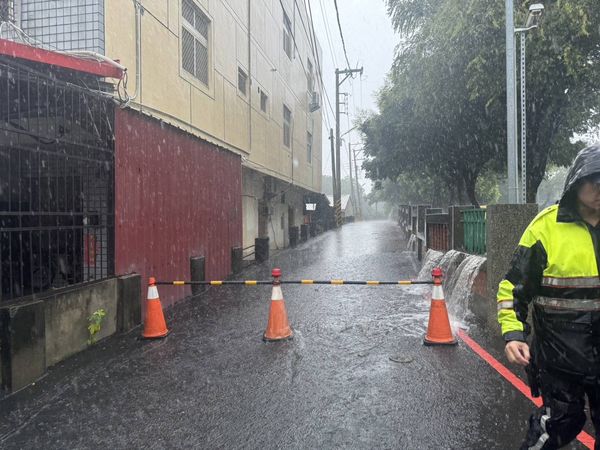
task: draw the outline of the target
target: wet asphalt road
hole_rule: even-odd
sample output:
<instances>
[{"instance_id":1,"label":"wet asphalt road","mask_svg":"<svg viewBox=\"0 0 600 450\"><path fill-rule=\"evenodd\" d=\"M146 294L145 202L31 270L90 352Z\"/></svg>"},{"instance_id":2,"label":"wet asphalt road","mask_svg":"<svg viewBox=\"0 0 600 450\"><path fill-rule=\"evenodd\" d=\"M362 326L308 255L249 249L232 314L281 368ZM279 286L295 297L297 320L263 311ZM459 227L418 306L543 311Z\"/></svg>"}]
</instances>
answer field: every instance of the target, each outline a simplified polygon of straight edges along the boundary
<instances>
[{"instance_id":1,"label":"wet asphalt road","mask_svg":"<svg viewBox=\"0 0 600 450\"><path fill-rule=\"evenodd\" d=\"M122 449L204 448L281 448L518 449L533 405L461 342L457 347L424 347L421 342L426 327L430 287L283 286L288 314L296 336L291 342L262 343L270 299L270 287L212 287L203 295L181 303L166 313L171 334L162 341L139 341L140 328L125 336L115 336L53 368L42 381L0 402L0 449L42 448L47 449L101 448ZM397 226L390 222L367 222L344 226L342 230L325 233L292 250L284 250L266 265L249 268L239 278L268 280L271 266L280 266L285 278L402 280L416 276L417 266L413 255L406 251ZM497 330L486 331L473 326L469 332L483 344L497 342ZM178 288L160 286L159 291ZM499 350L487 348L499 357Z\"/></svg>"}]
</instances>

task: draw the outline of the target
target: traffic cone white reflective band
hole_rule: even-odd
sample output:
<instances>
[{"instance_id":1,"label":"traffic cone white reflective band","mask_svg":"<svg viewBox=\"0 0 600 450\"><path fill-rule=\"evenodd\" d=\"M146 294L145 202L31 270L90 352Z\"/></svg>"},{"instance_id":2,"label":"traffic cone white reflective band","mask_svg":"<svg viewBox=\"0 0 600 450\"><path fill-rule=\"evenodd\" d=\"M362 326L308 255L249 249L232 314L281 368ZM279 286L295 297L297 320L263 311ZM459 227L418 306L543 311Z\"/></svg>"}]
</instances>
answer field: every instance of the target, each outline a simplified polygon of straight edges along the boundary
<instances>
[{"instance_id":1,"label":"traffic cone white reflective band","mask_svg":"<svg viewBox=\"0 0 600 450\"><path fill-rule=\"evenodd\" d=\"M424 341L424 345L455 345L457 342L452 333L451 327L441 282L441 269L434 269L432 274L434 277L434 284L432 292L431 304L427 332Z\"/></svg>"},{"instance_id":2,"label":"traffic cone white reflective band","mask_svg":"<svg viewBox=\"0 0 600 450\"><path fill-rule=\"evenodd\" d=\"M150 277L149 283L144 324L143 337L149 339L165 337L168 333L161 303L156 285L156 281L154 277Z\"/></svg>"},{"instance_id":3,"label":"traffic cone white reflective band","mask_svg":"<svg viewBox=\"0 0 600 450\"><path fill-rule=\"evenodd\" d=\"M272 296L271 300L274 301L282 301L284 300L281 288L279 285L274 285L272 291Z\"/></svg>"},{"instance_id":4,"label":"traffic cone white reflective band","mask_svg":"<svg viewBox=\"0 0 600 450\"><path fill-rule=\"evenodd\" d=\"M159 299L159 297L158 290L156 286L149 286L148 291L147 299L150 300L154 300Z\"/></svg>"}]
</instances>

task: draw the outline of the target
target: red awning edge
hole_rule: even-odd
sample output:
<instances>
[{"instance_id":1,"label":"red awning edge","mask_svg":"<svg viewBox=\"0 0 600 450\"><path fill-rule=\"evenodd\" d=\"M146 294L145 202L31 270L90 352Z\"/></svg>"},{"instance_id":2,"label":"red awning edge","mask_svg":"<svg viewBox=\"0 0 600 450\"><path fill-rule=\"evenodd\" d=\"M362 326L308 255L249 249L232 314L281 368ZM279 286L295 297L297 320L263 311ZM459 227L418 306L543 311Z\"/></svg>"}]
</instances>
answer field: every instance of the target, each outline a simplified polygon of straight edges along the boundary
<instances>
[{"instance_id":1,"label":"red awning edge","mask_svg":"<svg viewBox=\"0 0 600 450\"><path fill-rule=\"evenodd\" d=\"M96 61L89 59L85 59L61 53L27 45L0 38L0 55L5 55L10 57L22 59L39 63L46 64L103 77L121 79L124 72L121 68L115 66L105 61Z\"/></svg>"}]
</instances>

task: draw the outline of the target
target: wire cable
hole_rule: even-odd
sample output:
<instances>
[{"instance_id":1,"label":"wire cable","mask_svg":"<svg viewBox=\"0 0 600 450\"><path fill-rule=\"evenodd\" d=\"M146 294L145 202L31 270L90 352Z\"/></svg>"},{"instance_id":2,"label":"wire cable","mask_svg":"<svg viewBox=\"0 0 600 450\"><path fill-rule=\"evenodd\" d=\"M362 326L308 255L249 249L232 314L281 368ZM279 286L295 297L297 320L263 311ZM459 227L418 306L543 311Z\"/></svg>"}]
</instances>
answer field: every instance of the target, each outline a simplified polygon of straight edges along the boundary
<instances>
[{"instance_id":1,"label":"wire cable","mask_svg":"<svg viewBox=\"0 0 600 450\"><path fill-rule=\"evenodd\" d=\"M334 4L336 12L337 21L341 39L342 41L343 49L346 61L347 67L349 69L350 69L350 65L346 49L345 42L343 34L339 15L339 11L337 3L337 0L334 0Z\"/></svg>"}]
</instances>

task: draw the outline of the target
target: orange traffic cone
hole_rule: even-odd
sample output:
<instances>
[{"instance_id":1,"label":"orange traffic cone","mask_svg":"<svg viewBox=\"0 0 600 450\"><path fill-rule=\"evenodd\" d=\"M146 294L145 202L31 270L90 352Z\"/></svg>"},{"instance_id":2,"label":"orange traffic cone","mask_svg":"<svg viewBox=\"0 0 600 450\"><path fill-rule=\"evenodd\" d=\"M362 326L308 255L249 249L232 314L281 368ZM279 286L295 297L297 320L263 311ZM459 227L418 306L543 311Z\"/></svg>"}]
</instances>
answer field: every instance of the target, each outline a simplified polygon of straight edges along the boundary
<instances>
[{"instance_id":1,"label":"orange traffic cone","mask_svg":"<svg viewBox=\"0 0 600 450\"><path fill-rule=\"evenodd\" d=\"M149 284L147 298L146 318L142 335L145 339L160 338L165 337L168 333L162 307L159 296L155 278L151 277L149 280Z\"/></svg>"},{"instance_id":2,"label":"orange traffic cone","mask_svg":"<svg viewBox=\"0 0 600 450\"><path fill-rule=\"evenodd\" d=\"M280 284L281 270L276 268L272 270L273 281L273 285L271 303L267 328L263 336L263 341L276 341L289 339L293 339L293 332L289 324L283 296Z\"/></svg>"},{"instance_id":3,"label":"orange traffic cone","mask_svg":"<svg viewBox=\"0 0 600 450\"><path fill-rule=\"evenodd\" d=\"M452 333L442 287L442 272L440 268L434 268L432 273L434 284L431 303L429 320L427 332L424 341L424 345L455 345L457 342Z\"/></svg>"}]
</instances>

